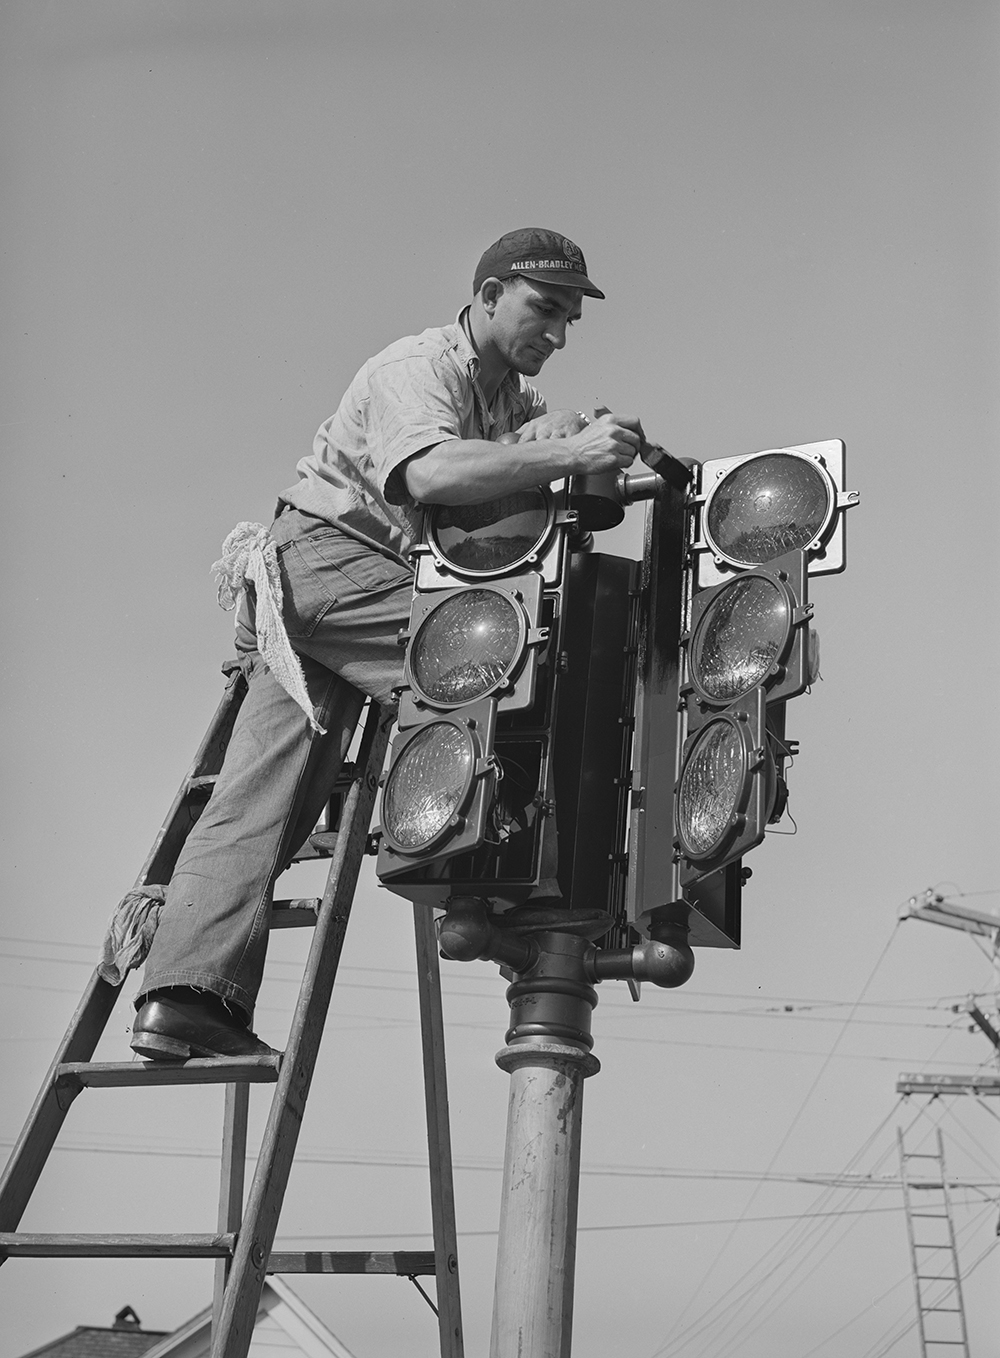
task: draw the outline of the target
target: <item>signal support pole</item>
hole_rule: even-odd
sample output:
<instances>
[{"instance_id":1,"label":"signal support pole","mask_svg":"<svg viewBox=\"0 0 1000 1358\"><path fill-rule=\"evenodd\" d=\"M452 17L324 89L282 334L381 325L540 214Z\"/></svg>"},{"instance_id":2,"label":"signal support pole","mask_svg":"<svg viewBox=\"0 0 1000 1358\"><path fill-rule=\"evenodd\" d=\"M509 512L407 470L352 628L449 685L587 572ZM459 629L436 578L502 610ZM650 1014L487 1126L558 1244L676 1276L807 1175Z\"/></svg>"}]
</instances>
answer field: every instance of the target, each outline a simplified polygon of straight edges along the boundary
<instances>
[{"instance_id":1,"label":"signal support pole","mask_svg":"<svg viewBox=\"0 0 1000 1358\"><path fill-rule=\"evenodd\" d=\"M511 1075L490 1358L570 1358L582 1122L583 1080L599 1071L600 1063L592 1053L591 1017L598 998L593 982L606 977L645 979L668 988L682 984L693 971L693 955L687 944L687 922L665 906L651 924L651 942L630 949L598 951L591 944L611 927L611 917L604 912L525 906L495 920L477 898L452 898L440 928L441 951L458 961L485 957L502 963L514 978L507 992L512 1016L505 1047L496 1057L497 1065Z\"/></svg>"},{"instance_id":2,"label":"signal support pole","mask_svg":"<svg viewBox=\"0 0 1000 1358\"><path fill-rule=\"evenodd\" d=\"M591 1017L598 996L586 973L590 941L608 930L610 917L593 912L560 912L564 919L552 921L556 911L527 909L512 928L538 945L537 959L507 990L512 1016L505 1047L495 1061L511 1076L490 1358L511 1358L519 1353L539 1358L569 1358L571 1342L584 1078L596 1074L601 1065L592 1054Z\"/></svg>"}]
</instances>

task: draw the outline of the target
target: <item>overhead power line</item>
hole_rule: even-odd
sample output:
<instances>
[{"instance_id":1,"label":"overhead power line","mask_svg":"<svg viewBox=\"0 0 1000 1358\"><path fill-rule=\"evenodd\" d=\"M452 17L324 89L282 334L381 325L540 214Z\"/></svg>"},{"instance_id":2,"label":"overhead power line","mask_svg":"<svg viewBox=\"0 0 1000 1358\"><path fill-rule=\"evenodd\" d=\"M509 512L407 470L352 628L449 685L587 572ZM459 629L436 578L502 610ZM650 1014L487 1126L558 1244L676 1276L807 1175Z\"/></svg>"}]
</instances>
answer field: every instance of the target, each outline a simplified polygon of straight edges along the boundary
<instances>
[{"instance_id":1,"label":"overhead power line","mask_svg":"<svg viewBox=\"0 0 1000 1358\"><path fill-rule=\"evenodd\" d=\"M681 1014L706 1012L690 1006L689 1000L712 1000L742 1002L771 1006L793 1005L795 1010L829 1008L871 1009L939 1009L966 998L967 992L941 996L915 997L898 1000L868 1000L828 999L811 996L791 996L686 990L671 994L669 1007L651 1006L641 1011L644 1017L668 1017L673 1021ZM18 961L61 962L74 965L95 965L97 958L96 945L59 940L30 939L0 935L0 943L37 948L77 949L87 952L87 957L61 958L46 954L13 953L0 946L0 957ZM495 995L450 989L449 983L495 986L497 975L451 974L446 972L443 976L449 997L494 999ZM271 981L300 982L301 963L276 960L268 963L268 976ZM413 979L413 968L376 967L344 964L338 969L342 973L364 973ZM601 996L601 1012L616 1010L636 1014L636 1005L630 1001L620 1002ZM401 993L417 993L410 987L380 986L351 983L354 988L397 990ZM741 1010L721 1010L725 1016L770 1012L766 1010ZM277 968L294 968L295 975L286 977L275 974ZM667 999L654 993L652 999Z\"/></svg>"},{"instance_id":2,"label":"overhead power line","mask_svg":"<svg viewBox=\"0 0 1000 1358\"><path fill-rule=\"evenodd\" d=\"M817 1171L797 1173L759 1172L727 1169L697 1170L658 1166L624 1165L583 1165L580 1173L595 1177L607 1177L786 1183L853 1189L863 1188L876 1191L897 1190L900 1184L899 1176L877 1177ZM54 1147L54 1151L170 1158L219 1159L219 1150L209 1148L74 1142L65 1140ZM347 1151L341 1153L300 1150L295 1157L299 1163L428 1170L426 1157L419 1155L381 1155L369 1152ZM471 1158L454 1158L454 1168L470 1172L500 1172L503 1164L498 1160L478 1160ZM949 1186L954 1189L993 1188L995 1180L949 1179ZM9 1139L0 1139L0 1146L8 1148L15 1144ZM248 1153L247 1160L253 1160L255 1155Z\"/></svg>"},{"instance_id":3,"label":"overhead power line","mask_svg":"<svg viewBox=\"0 0 1000 1358\"><path fill-rule=\"evenodd\" d=\"M577 1228L580 1233L621 1232L750 1224L764 1224L773 1222L804 1221L821 1218L860 1215L865 1216L890 1213L898 1215L904 1211L903 1205L895 1206L875 1206L857 1209L849 1208L829 1212L769 1215L745 1218L701 1219L654 1222L588 1225L581 1225ZM432 1232L427 1230L420 1232L341 1234L282 1235L283 1242L315 1241L330 1245L347 1242L411 1239L431 1239ZM461 1237L476 1238L497 1236L497 1228L477 1230L461 1230L456 1233ZM981 1200L953 1200L953 1205L964 1206L978 1205Z\"/></svg>"}]
</instances>

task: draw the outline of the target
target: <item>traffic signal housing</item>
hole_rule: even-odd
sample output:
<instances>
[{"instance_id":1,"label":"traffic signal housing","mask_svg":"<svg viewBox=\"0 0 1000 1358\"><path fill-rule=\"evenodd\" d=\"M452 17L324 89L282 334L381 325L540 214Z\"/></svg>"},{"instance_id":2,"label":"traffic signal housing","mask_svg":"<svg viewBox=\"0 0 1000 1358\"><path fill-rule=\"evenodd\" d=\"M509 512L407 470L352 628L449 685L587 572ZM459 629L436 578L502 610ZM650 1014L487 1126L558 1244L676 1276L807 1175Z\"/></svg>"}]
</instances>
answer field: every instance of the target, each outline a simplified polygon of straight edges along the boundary
<instances>
[{"instance_id":1,"label":"traffic signal housing","mask_svg":"<svg viewBox=\"0 0 1000 1358\"><path fill-rule=\"evenodd\" d=\"M516 902L536 887L556 858L552 827L552 726L563 619L568 533L577 520L561 496L545 487L521 491L484 504L428 507L423 542L414 549L414 591L409 624L399 637L405 651L398 723L383 787L377 873L386 887L415 901L435 905L466 889Z\"/></svg>"},{"instance_id":2,"label":"traffic signal housing","mask_svg":"<svg viewBox=\"0 0 1000 1358\"><path fill-rule=\"evenodd\" d=\"M735 573L765 565L795 550L805 551L809 575L836 573L846 568L844 512L858 502L858 493L845 490L845 444L838 439L706 461L700 468L698 487L691 501L693 539L691 543L696 589L716 584Z\"/></svg>"},{"instance_id":3,"label":"traffic signal housing","mask_svg":"<svg viewBox=\"0 0 1000 1358\"><path fill-rule=\"evenodd\" d=\"M818 641L810 626L809 575L842 571L846 564L844 513L859 497L845 489L844 443L833 440L708 461L694 471L692 487L670 486L648 507L630 843L629 915L637 928L648 926L651 911L671 902L688 908L692 944L739 947L743 856L762 841L768 825L781 819L787 799L785 766L798 747L785 736L785 702L806 691L818 675Z\"/></svg>"},{"instance_id":4,"label":"traffic signal housing","mask_svg":"<svg viewBox=\"0 0 1000 1358\"><path fill-rule=\"evenodd\" d=\"M692 468L656 448L644 447L645 471L619 477L622 499L647 499L642 563L586 551L577 516L563 492L540 487L482 505L432 507L416 557L397 733L384 782L377 873L388 889L419 903L443 907L450 897L478 896L498 914L543 895L571 908L606 911L616 920L606 947L658 930L667 913L686 922L693 946L739 947L744 858L785 811L787 766L797 747L785 733L786 703L810 688L818 673L818 642L812 626L809 577L845 569L844 514L859 498L845 489L844 444L832 440L713 460Z\"/></svg>"},{"instance_id":5,"label":"traffic signal housing","mask_svg":"<svg viewBox=\"0 0 1000 1358\"><path fill-rule=\"evenodd\" d=\"M544 488L483 505L433 507L428 511L423 543L415 550L416 569L409 625L399 638L406 647L398 726L383 784L377 872L386 888L419 903L442 907L450 897L477 896L501 914L531 899L624 916L625 848L635 663L636 562L594 552L567 491Z\"/></svg>"}]
</instances>

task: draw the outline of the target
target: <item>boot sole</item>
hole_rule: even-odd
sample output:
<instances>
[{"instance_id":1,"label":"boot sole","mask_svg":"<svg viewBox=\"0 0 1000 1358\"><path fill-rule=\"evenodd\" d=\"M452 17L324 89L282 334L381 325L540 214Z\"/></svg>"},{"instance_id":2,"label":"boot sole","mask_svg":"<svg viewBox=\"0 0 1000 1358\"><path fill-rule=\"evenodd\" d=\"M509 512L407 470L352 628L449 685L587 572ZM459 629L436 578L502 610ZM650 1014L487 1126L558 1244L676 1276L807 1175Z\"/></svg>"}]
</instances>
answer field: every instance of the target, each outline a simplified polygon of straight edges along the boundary
<instances>
[{"instance_id":1,"label":"boot sole","mask_svg":"<svg viewBox=\"0 0 1000 1358\"><path fill-rule=\"evenodd\" d=\"M134 1035L130 1045L132 1050L146 1059L156 1061L183 1061L196 1057L211 1059L222 1059L266 1055L272 1056L277 1054L272 1048L261 1052L241 1053L217 1051L197 1044L192 1044L163 1035L151 1032L142 1032Z\"/></svg>"},{"instance_id":2,"label":"boot sole","mask_svg":"<svg viewBox=\"0 0 1000 1358\"><path fill-rule=\"evenodd\" d=\"M147 1032L134 1034L130 1045L133 1051L150 1060L184 1061L195 1054L190 1044L163 1035Z\"/></svg>"}]
</instances>

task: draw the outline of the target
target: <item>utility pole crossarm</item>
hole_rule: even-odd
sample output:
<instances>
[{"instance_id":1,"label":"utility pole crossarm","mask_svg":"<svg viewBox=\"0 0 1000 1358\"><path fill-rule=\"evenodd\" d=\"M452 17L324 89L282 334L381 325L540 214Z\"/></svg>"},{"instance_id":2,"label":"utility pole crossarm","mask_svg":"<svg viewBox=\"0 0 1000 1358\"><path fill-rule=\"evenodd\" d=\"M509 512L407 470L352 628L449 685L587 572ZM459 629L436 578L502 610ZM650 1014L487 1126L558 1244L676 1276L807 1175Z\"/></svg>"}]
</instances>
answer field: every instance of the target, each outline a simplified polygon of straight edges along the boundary
<instances>
[{"instance_id":1,"label":"utility pole crossarm","mask_svg":"<svg viewBox=\"0 0 1000 1358\"><path fill-rule=\"evenodd\" d=\"M931 1075L927 1074L903 1074L897 1080L896 1093L902 1095L918 1094L936 1096L948 1094L967 1093L979 1096L989 1095L1000 1096L1000 1075L992 1074L959 1075L951 1074Z\"/></svg>"},{"instance_id":2,"label":"utility pole crossarm","mask_svg":"<svg viewBox=\"0 0 1000 1358\"><path fill-rule=\"evenodd\" d=\"M984 1033L997 1051L1000 1052L1000 1033L983 1013L974 1000L970 999L964 1005L960 1006L961 1010L968 1013L975 1023Z\"/></svg>"},{"instance_id":3,"label":"utility pole crossarm","mask_svg":"<svg viewBox=\"0 0 1000 1358\"><path fill-rule=\"evenodd\" d=\"M1000 915L947 901L938 893L928 889L921 897L914 897L900 910L899 920L916 918L948 927L961 929L968 933L1000 939Z\"/></svg>"}]
</instances>

